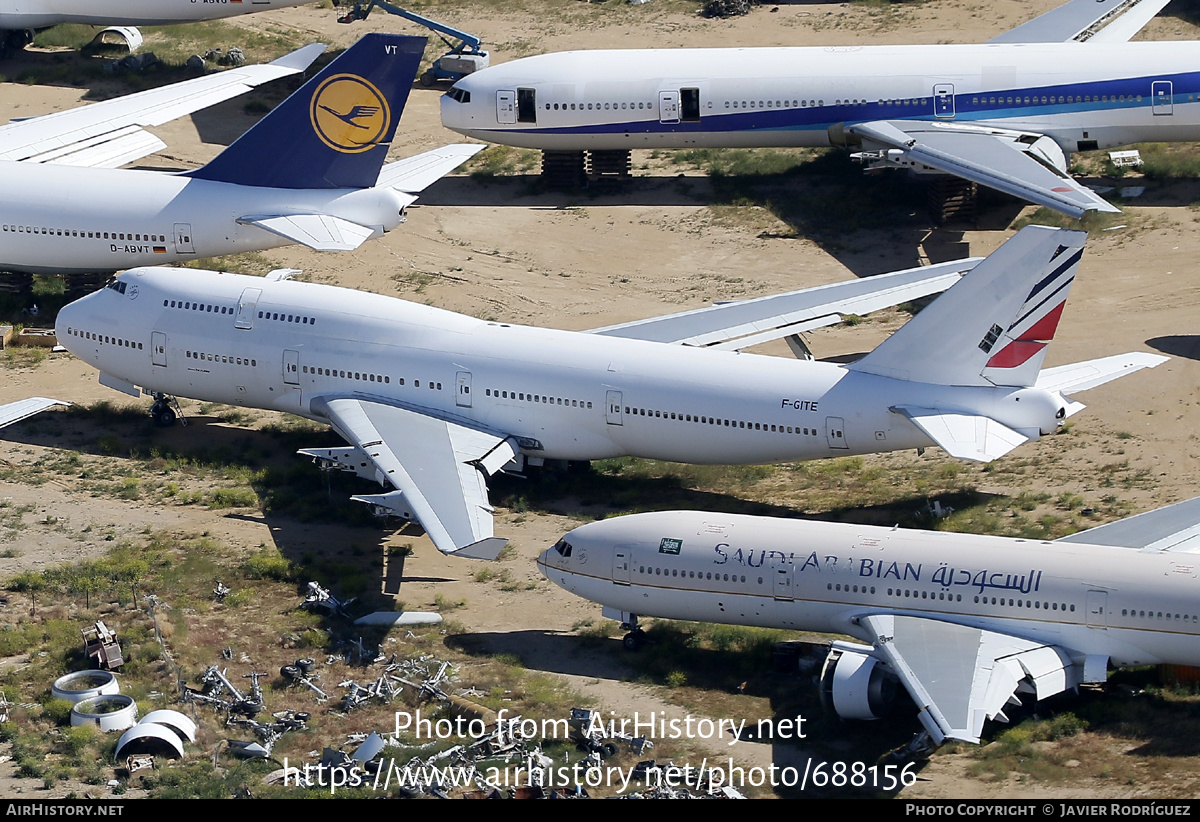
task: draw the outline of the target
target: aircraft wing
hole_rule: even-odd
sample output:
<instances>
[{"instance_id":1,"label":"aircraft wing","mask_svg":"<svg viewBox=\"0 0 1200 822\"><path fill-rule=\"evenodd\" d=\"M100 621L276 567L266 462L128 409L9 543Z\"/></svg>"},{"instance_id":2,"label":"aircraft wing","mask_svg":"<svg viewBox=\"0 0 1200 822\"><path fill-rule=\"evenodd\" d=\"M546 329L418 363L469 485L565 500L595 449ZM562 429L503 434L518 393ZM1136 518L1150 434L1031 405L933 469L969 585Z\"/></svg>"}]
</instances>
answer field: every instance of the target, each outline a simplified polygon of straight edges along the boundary
<instances>
[{"instance_id":1,"label":"aircraft wing","mask_svg":"<svg viewBox=\"0 0 1200 822\"><path fill-rule=\"evenodd\" d=\"M388 164L382 168L376 185L390 187L402 192L417 193L421 191L455 169L467 160L487 146L481 144L453 144Z\"/></svg>"},{"instance_id":2,"label":"aircraft wing","mask_svg":"<svg viewBox=\"0 0 1200 822\"><path fill-rule=\"evenodd\" d=\"M322 214L296 214L271 216L243 216L236 221L241 224L253 225L318 251L342 251L356 249L367 240L382 235L379 229L361 225L335 216Z\"/></svg>"},{"instance_id":3,"label":"aircraft wing","mask_svg":"<svg viewBox=\"0 0 1200 822\"><path fill-rule=\"evenodd\" d=\"M904 165L919 164L966 179L1078 218L1089 210L1116 212L1121 211L1065 173L1066 158L1060 147L1044 135L993 128L985 125L929 121L875 121L847 126L846 131L863 139L864 157L870 158L872 150L882 149L889 163ZM901 152L902 160L891 156L892 152Z\"/></svg>"},{"instance_id":4,"label":"aircraft wing","mask_svg":"<svg viewBox=\"0 0 1200 822\"><path fill-rule=\"evenodd\" d=\"M922 617L875 615L859 618L875 638L873 654L894 672L918 706L920 721L937 745L949 738L978 744L985 719L1007 720L1003 712L1007 706L1020 704L1018 693L1034 693L1039 700L1078 686L1081 674L1064 649L1000 633Z\"/></svg>"},{"instance_id":5,"label":"aircraft wing","mask_svg":"<svg viewBox=\"0 0 1200 822\"><path fill-rule=\"evenodd\" d=\"M1036 43L1078 41L1126 42L1168 4L1169 0L1071 0L1062 5L988 41L990 43Z\"/></svg>"},{"instance_id":6,"label":"aircraft wing","mask_svg":"<svg viewBox=\"0 0 1200 822\"><path fill-rule=\"evenodd\" d=\"M164 148L166 144L142 127L159 125L242 94L264 82L304 71L326 47L322 43L306 46L267 64L243 66L162 87L0 126L0 160L96 167L115 168Z\"/></svg>"},{"instance_id":7,"label":"aircraft wing","mask_svg":"<svg viewBox=\"0 0 1200 822\"><path fill-rule=\"evenodd\" d=\"M313 410L326 416L337 432L366 456L376 469L377 476L397 489L386 494L357 496L352 499L419 522L440 552L479 559L494 559L508 541L493 535L492 508L488 501L485 477L515 458L518 446L510 437L435 418L413 410L366 399L338 398L312 401Z\"/></svg>"},{"instance_id":8,"label":"aircraft wing","mask_svg":"<svg viewBox=\"0 0 1200 822\"><path fill-rule=\"evenodd\" d=\"M721 304L676 314L595 329L588 333L650 341L725 349L738 349L841 322L846 315L860 315L944 291L983 258L968 258L952 262L920 267L772 296Z\"/></svg>"},{"instance_id":9,"label":"aircraft wing","mask_svg":"<svg viewBox=\"0 0 1200 822\"><path fill-rule=\"evenodd\" d=\"M1062 542L1130 548L1146 552L1200 553L1200 497L1189 500L1085 530L1056 540Z\"/></svg>"},{"instance_id":10,"label":"aircraft wing","mask_svg":"<svg viewBox=\"0 0 1200 822\"><path fill-rule=\"evenodd\" d=\"M71 406L68 402L42 397L33 397L0 406L0 428L13 424L55 406Z\"/></svg>"}]
</instances>

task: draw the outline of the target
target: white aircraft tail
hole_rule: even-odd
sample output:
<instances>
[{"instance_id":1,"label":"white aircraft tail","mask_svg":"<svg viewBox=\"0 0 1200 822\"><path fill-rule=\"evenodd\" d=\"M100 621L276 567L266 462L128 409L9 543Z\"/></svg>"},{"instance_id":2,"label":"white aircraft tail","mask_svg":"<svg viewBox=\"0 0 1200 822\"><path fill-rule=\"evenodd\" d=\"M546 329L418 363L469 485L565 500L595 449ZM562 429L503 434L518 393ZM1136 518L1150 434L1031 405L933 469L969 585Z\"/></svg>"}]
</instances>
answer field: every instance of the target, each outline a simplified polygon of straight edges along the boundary
<instances>
[{"instance_id":1,"label":"white aircraft tail","mask_svg":"<svg viewBox=\"0 0 1200 822\"><path fill-rule=\"evenodd\" d=\"M1082 254L1086 233L1031 225L1019 232L867 356L848 366L849 369L907 380L943 385L1032 387L1036 384L1047 346L1055 332Z\"/></svg>"}]
</instances>

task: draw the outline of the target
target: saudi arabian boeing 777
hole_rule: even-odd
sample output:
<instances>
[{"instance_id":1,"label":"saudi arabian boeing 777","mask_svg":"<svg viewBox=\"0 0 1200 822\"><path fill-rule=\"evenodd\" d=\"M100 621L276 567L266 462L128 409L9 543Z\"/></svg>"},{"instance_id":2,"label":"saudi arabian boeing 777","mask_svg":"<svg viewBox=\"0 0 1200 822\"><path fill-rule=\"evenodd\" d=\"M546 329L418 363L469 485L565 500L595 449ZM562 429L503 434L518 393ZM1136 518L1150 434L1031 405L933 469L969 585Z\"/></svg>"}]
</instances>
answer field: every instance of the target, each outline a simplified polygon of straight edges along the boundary
<instances>
[{"instance_id":1,"label":"saudi arabian boeing 777","mask_svg":"<svg viewBox=\"0 0 1200 822\"><path fill-rule=\"evenodd\" d=\"M354 497L380 512L418 521L441 552L492 559L507 541L494 536L485 475L553 460L590 460L628 455L691 463L740 464L814 459L938 445L956 457L987 462L1054 430L1083 406L1063 395L1166 360L1139 352L1044 370L1040 369L1079 263L1086 234L1028 226L986 259L946 263L580 333L491 322L379 295L292 280L283 271L264 278L186 269L150 268L121 272L107 287L63 308L57 316L57 341L101 372L101 383L138 397L140 389L156 397L152 412L161 423L173 420L172 396L284 411L329 423L350 446L304 450L318 462L381 483L383 493ZM849 366L720 350L783 337L946 288L953 286L872 352Z\"/></svg>"},{"instance_id":2,"label":"saudi arabian boeing 777","mask_svg":"<svg viewBox=\"0 0 1200 822\"><path fill-rule=\"evenodd\" d=\"M441 100L442 122L448 128L488 142L560 152L591 152L594 167L612 162L602 155L637 148L848 146L873 168L896 167L952 174L1077 217L1088 210L1119 211L1068 174L1069 154L1142 141L1200 141L1200 42L1126 42L1166 4L1166 0L1073 0L984 44L571 51L523 58L475 72L457 81Z\"/></svg>"},{"instance_id":3,"label":"saudi arabian boeing 777","mask_svg":"<svg viewBox=\"0 0 1200 822\"><path fill-rule=\"evenodd\" d=\"M823 699L843 718L875 719L887 709L897 679L915 702L925 735L909 747L919 753L948 739L979 743L985 720L1007 721L1006 713L1028 696L1037 701L1085 683L1104 683L1109 667L1167 664L1200 666L1200 598L1196 555L1200 550L1200 502L1199 498L1049 541L688 511L635 514L587 524L572 531L538 558L538 566L549 579L570 592L604 606L603 614L626 625L625 647L635 648L643 641L637 618L649 616L849 635L867 644L833 641L819 680Z\"/></svg>"},{"instance_id":4,"label":"saudi arabian boeing 777","mask_svg":"<svg viewBox=\"0 0 1200 822\"><path fill-rule=\"evenodd\" d=\"M137 127L145 113L136 99L128 105L127 130L113 130L107 121L99 138L91 122L111 111L92 113L98 106L123 106L119 99L0 128L0 270L52 273L103 272L156 263L176 262L300 243L317 250L348 250L399 225L418 193L481 149L478 145L452 145L383 166L424 49L425 38L368 33L206 165L180 174L109 167L156 151L163 143ZM178 94L169 87L156 91L169 109ZM310 46L298 53L305 67L316 55ZM283 58L275 63L300 63L300 59Z\"/></svg>"}]
</instances>

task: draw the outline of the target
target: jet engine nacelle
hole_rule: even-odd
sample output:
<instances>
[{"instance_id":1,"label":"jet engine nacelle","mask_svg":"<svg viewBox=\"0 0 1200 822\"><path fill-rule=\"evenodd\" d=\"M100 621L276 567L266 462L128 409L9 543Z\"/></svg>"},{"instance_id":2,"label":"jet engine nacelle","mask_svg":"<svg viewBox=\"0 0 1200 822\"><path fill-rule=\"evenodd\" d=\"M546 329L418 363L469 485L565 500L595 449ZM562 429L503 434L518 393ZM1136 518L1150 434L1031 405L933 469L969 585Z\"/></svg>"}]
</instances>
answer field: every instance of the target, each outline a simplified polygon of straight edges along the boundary
<instances>
[{"instance_id":1,"label":"jet engine nacelle","mask_svg":"<svg viewBox=\"0 0 1200 822\"><path fill-rule=\"evenodd\" d=\"M844 719L874 720L887 715L893 704L899 684L894 674L876 658L867 654L832 646L823 665L820 681L820 693L823 707Z\"/></svg>"}]
</instances>

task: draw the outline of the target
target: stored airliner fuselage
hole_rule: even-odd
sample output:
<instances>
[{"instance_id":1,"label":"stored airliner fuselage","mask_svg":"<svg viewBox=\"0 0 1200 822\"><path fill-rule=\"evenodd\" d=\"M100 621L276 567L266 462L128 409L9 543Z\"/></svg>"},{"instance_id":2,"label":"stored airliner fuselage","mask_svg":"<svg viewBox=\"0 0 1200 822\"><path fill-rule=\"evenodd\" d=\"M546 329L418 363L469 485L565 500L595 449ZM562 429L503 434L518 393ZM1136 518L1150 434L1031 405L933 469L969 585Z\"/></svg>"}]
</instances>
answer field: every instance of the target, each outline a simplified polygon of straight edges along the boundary
<instances>
[{"instance_id":1,"label":"stored airliner fuselage","mask_svg":"<svg viewBox=\"0 0 1200 822\"><path fill-rule=\"evenodd\" d=\"M403 208L415 199L386 186L361 189L288 189L248 186L149 171L0 162L0 188L22 194L0 201L0 259L7 269L33 272L69 273L111 270L272 248L290 244L293 240L238 220L248 214L328 214L373 230L369 237L377 237L401 224Z\"/></svg>"},{"instance_id":2,"label":"stored airliner fuselage","mask_svg":"<svg viewBox=\"0 0 1200 822\"><path fill-rule=\"evenodd\" d=\"M834 365L496 323L391 298L314 284L174 269L137 269L121 273L112 285L61 310L57 325L60 343L107 375L154 392L282 411L324 420L310 400L335 396L371 396L434 416L517 437L527 457L584 460L630 455L693 463L740 464L809 459L931 446L935 443L888 406L906 404L969 409L1022 431L1050 433L1060 426L1065 402L1058 394L1035 388L930 385L860 373Z\"/></svg>"},{"instance_id":3,"label":"stored airliner fuselage","mask_svg":"<svg viewBox=\"0 0 1200 822\"><path fill-rule=\"evenodd\" d=\"M875 121L922 120L932 123L982 124L1049 135L1065 152L1113 147L1139 141L1200 141L1200 42L1051 43L575 51L529 57L485 69L459 80L441 102L443 124L456 131L489 142L551 150L599 150L635 148L821 146L845 144L844 126Z\"/></svg>"},{"instance_id":4,"label":"stored airliner fuselage","mask_svg":"<svg viewBox=\"0 0 1200 822\"><path fill-rule=\"evenodd\" d=\"M1064 396L1166 360L1136 353L1041 369L1083 252L1084 233L1029 226L983 261L941 264L577 333L490 322L374 294L288 280L286 271L260 278L164 267L124 271L104 289L60 310L56 324L59 342L101 371L102 383L137 396L139 387L157 398L151 413L161 425L174 420L170 395L285 411L327 421L350 447L302 450L323 467L349 471L384 486L386 493L355 497L379 513L419 520L441 552L493 559L505 542L494 535L485 477L498 470L554 460L587 460L629 455L693 463L743 464L808 459L938 445L955 457L987 462L1054 429L1084 406ZM743 354L698 346L751 344L826 325L857 308L869 311L948 287L948 291L868 355L847 366Z\"/></svg>"},{"instance_id":5,"label":"stored airliner fuselage","mask_svg":"<svg viewBox=\"0 0 1200 822\"><path fill-rule=\"evenodd\" d=\"M860 615L882 613L933 618L1067 646L1083 654L1104 654L1117 666L1169 663L1200 666L1200 594L1196 591L1198 567L1192 556L1081 544L688 511L674 511L632 515L581 526L563 537L573 551L546 549L537 561L544 575L568 591L626 614L842 634L870 642L877 640L858 623ZM661 551L663 539L679 539L679 550Z\"/></svg>"},{"instance_id":6,"label":"stored airliner fuselage","mask_svg":"<svg viewBox=\"0 0 1200 822\"><path fill-rule=\"evenodd\" d=\"M167 0L108 0L101 4L80 0L23 0L19 3L8 0L0 4L0 30L40 29L56 25L71 23L90 25L120 25L124 26L165 25L202 20L223 18L272 9L299 5L311 0Z\"/></svg>"}]
</instances>

